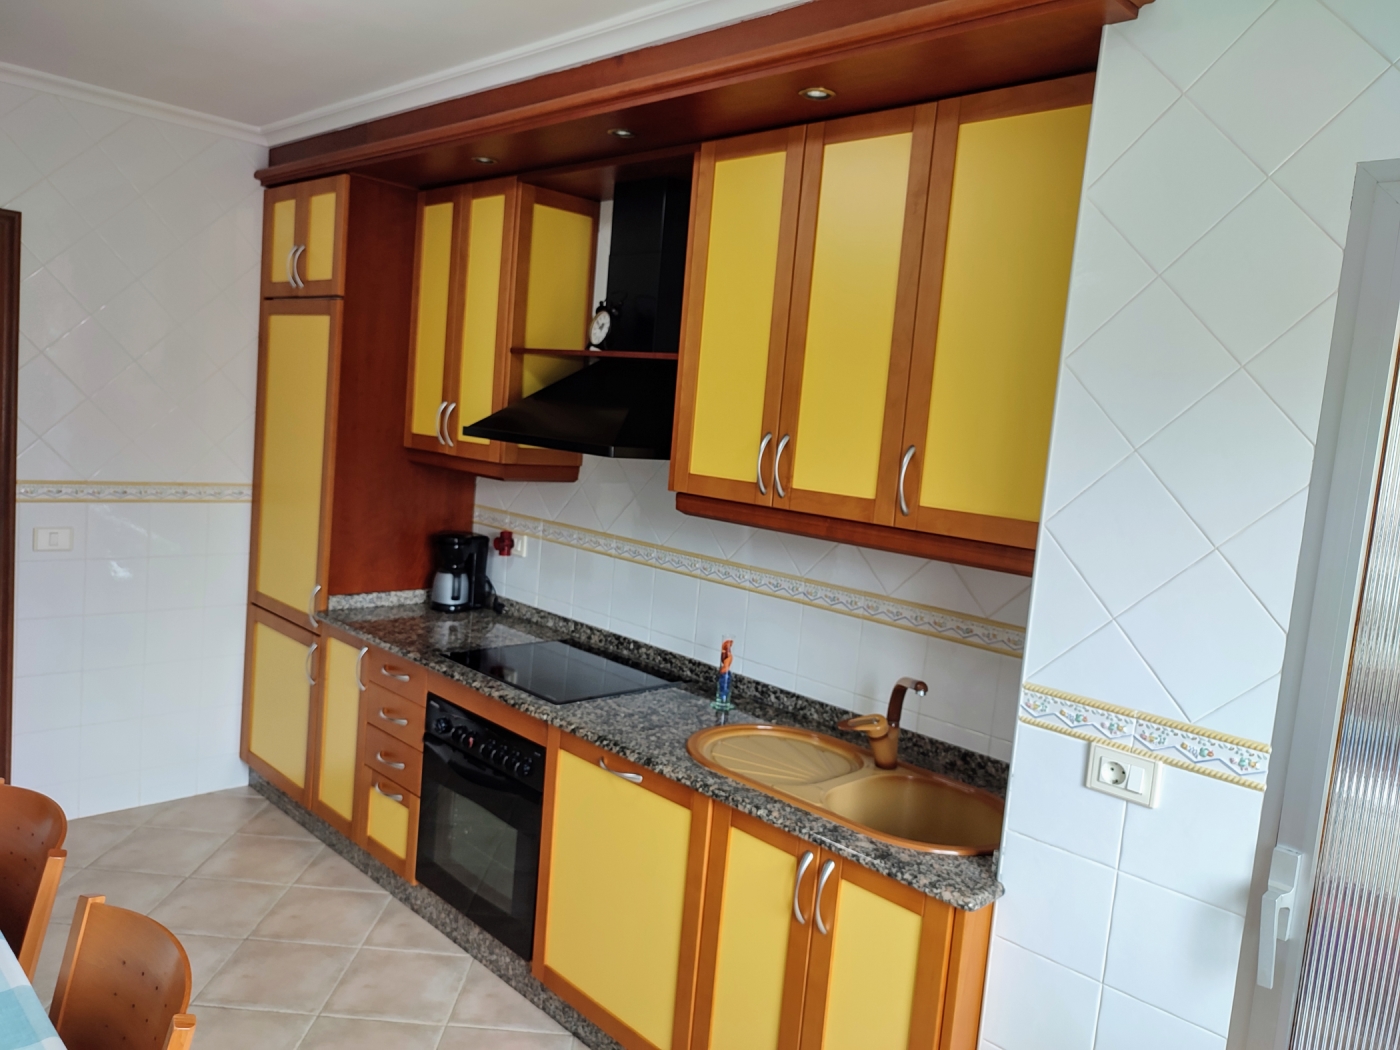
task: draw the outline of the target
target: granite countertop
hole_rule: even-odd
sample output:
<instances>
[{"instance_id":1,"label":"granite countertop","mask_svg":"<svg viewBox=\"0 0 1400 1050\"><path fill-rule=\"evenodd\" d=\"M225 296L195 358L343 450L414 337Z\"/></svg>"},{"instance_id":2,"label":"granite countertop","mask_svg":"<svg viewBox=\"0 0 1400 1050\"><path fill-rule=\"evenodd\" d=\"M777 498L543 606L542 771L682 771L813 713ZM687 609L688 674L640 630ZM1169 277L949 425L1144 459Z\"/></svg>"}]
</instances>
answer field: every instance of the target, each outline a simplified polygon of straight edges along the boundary
<instances>
[{"instance_id":1,"label":"granite countertop","mask_svg":"<svg viewBox=\"0 0 1400 1050\"><path fill-rule=\"evenodd\" d=\"M717 723L709 702L715 670L697 661L513 602L507 602L505 615L483 610L460 614L439 614L420 604L348 607L334 599L321 620L570 733L703 794L961 909L976 910L996 900L1004 890L996 878L996 856L961 857L909 850L879 841L705 768L689 757L685 741L697 730ZM678 681L674 686L558 706L445 658L445 651L564 638L606 655L611 654ZM743 679L732 692L737 708L727 721L792 725L842 736L833 727L848 712ZM901 759L1004 794L1005 764L905 731L901 743Z\"/></svg>"}]
</instances>

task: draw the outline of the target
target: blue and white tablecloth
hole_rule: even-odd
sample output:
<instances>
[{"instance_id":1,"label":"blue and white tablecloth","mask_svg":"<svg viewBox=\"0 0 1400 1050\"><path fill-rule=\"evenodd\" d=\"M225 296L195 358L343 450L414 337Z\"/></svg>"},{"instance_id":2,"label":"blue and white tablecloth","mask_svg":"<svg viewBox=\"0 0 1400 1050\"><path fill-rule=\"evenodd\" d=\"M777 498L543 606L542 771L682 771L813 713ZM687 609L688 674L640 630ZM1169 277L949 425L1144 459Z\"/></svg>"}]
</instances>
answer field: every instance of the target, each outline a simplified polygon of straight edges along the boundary
<instances>
[{"instance_id":1,"label":"blue and white tablecloth","mask_svg":"<svg viewBox=\"0 0 1400 1050\"><path fill-rule=\"evenodd\" d=\"M63 1045L25 974L6 940L0 936L0 1050L64 1050Z\"/></svg>"}]
</instances>

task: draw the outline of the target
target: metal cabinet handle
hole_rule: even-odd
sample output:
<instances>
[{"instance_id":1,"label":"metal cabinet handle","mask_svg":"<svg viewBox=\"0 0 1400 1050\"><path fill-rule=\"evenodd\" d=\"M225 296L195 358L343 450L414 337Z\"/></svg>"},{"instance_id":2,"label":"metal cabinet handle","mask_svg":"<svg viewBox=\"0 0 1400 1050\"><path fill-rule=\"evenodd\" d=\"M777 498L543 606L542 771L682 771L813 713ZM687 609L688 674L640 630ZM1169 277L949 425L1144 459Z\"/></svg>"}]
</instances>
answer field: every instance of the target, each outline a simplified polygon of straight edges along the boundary
<instances>
[{"instance_id":1,"label":"metal cabinet handle","mask_svg":"<svg viewBox=\"0 0 1400 1050\"><path fill-rule=\"evenodd\" d=\"M821 867L818 879L816 898L814 905L814 915L817 928L820 933L826 936L830 931L823 921L821 911L825 887L836 866L835 861L828 859Z\"/></svg>"},{"instance_id":2,"label":"metal cabinet handle","mask_svg":"<svg viewBox=\"0 0 1400 1050\"><path fill-rule=\"evenodd\" d=\"M780 481L780 466L783 453L790 440L790 435L785 434L779 442L775 454L773 472L773 483L779 498L785 498L786 494Z\"/></svg>"},{"instance_id":3,"label":"metal cabinet handle","mask_svg":"<svg viewBox=\"0 0 1400 1050\"><path fill-rule=\"evenodd\" d=\"M451 417L457 406L457 402L451 402L446 408L443 418L443 432L445 436L447 446L455 448L455 443L451 431Z\"/></svg>"},{"instance_id":4,"label":"metal cabinet handle","mask_svg":"<svg viewBox=\"0 0 1400 1050\"><path fill-rule=\"evenodd\" d=\"M373 784L374 790L390 800L401 803L405 800L403 794L390 793L384 790L376 780Z\"/></svg>"},{"instance_id":5,"label":"metal cabinet handle","mask_svg":"<svg viewBox=\"0 0 1400 1050\"><path fill-rule=\"evenodd\" d=\"M406 726L409 724L407 719L402 719L391 717L382 707L378 712L378 717L382 720L400 726Z\"/></svg>"},{"instance_id":6,"label":"metal cabinet handle","mask_svg":"<svg viewBox=\"0 0 1400 1050\"><path fill-rule=\"evenodd\" d=\"M292 245L289 249L287 254L285 266L287 281L292 288L298 287L296 280L293 260L297 249L297 245Z\"/></svg>"},{"instance_id":7,"label":"metal cabinet handle","mask_svg":"<svg viewBox=\"0 0 1400 1050\"><path fill-rule=\"evenodd\" d=\"M358 690L362 692L366 690L366 685L363 681L362 674L362 666L364 658L368 651L368 646L361 648L358 652L355 671L355 676Z\"/></svg>"},{"instance_id":8,"label":"metal cabinet handle","mask_svg":"<svg viewBox=\"0 0 1400 1050\"><path fill-rule=\"evenodd\" d=\"M910 445L906 450L902 458L898 479L898 500L902 516L909 516L910 512L905 493L905 480L908 468L916 451L916 445Z\"/></svg>"},{"instance_id":9,"label":"metal cabinet handle","mask_svg":"<svg viewBox=\"0 0 1400 1050\"><path fill-rule=\"evenodd\" d=\"M813 851L805 851L798 864L793 893L793 916L800 925L806 925L807 920L801 913L799 898L801 885L806 872L815 859Z\"/></svg>"},{"instance_id":10,"label":"metal cabinet handle","mask_svg":"<svg viewBox=\"0 0 1400 1050\"><path fill-rule=\"evenodd\" d=\"M380 669L381 674L396 680L406 683L411 680L411 676L407 674L401 674L395 673L389 670L387 665L382 665Z\"/></svg>"},{"instance_id":11,"label":"metal cabinet handle","mask_svg":"<svg viewBox=\"0 0 1400 1050\"><path fill-rule=\"evenodd\" d=\"M598 761L598 766L605 771L615 776L634 784L641 784L643 780L642 774L614 771L607 766L605 758L600 757Z\"/></svg>"},{"instance_id":12,"label":"metal cabinet handle","mask_svg":"<svg viewBox=\"0 0 1400 1050\"><path fill-rule=\"evenodd\" d=\"M440 402L436 417L435 424L436 437L440 445L446 444L446 440L443 432L443 416L448 403L445 400Z\"/></svg>"},{"instance_id":13,"label":"metal cabinet handle","mask_svg":"<svg viewBox=\"0 0 1400 1050\"><path fill-rule=\"evenodd\" d=\"M322 589L321 585L317 584L311 590L308 600L308 617L312 630L319 629L319 621L315 613L315 601L318 594Z\"/></svg>"},{"instance_id":14,"label":"metal cabinet handle","mask_svg":"<svg viewBox=\"0 0 1400 1050\"><path fill-rule=\"evenodd\" d=\"M289 261L289 276L293 287L299 288L304 288L305 286L297 271L297 266L301 255L305 250L305 245L295 245L292 250Z\"/></svg>"},{"instance_id":15,"label":"metal cabinet handle","mask_svg":"<svg viewBox=\"0 0 1400 1050\"><path fill-rule=\"evenodd\" d=\"M376 760L387 767L397 770L402 770L406 768L406 764L401 762L394 762L387 759L383 756L382 751L377 751L375 756Z\"/></svg>"},{"instance_id":16,"label":"metal cabinet handle","mask_svg":"<svg viewBox=\"0 0 1400 1050\"><path fill-rule=\"evenodd\" d=\"M757 456L757 487L761 495L766 495L768 491L764 481L762 464L765 452L771 441L773 436L772 432L764 433Z\"/></svg>"},{"instance_id":17,"label":"metal cabinet handle","mask_svg":"<svg viewBox=\"0 0 1400 1050\"><path fill-rule=\"evenodd\" d=\"M307 651L304 672L309 685L315 687L317 683L312 674L311 668L314 655L318 647L318 643L313 643Z\"/></svg>"}]
</instances>

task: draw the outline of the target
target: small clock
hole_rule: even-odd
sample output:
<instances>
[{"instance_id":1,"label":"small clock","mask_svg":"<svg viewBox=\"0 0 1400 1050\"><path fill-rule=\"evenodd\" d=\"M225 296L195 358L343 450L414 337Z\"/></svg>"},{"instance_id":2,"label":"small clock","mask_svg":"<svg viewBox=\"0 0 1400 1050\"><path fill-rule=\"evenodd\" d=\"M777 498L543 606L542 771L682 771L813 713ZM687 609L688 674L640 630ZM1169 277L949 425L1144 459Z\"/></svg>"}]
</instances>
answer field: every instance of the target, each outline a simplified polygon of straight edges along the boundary
<instances>
[{"instance_id":1,"label":"small clock","mask_svg":"<svg viewBox=\"0 0 1400 1050\"><path fill-rule=\"evenodd\" d=\"M592 319L589 330L589 346L594 349L603 349L612 330L618 313L617 307L606 301L600 302Z\"/></svg>"}]
</instances>

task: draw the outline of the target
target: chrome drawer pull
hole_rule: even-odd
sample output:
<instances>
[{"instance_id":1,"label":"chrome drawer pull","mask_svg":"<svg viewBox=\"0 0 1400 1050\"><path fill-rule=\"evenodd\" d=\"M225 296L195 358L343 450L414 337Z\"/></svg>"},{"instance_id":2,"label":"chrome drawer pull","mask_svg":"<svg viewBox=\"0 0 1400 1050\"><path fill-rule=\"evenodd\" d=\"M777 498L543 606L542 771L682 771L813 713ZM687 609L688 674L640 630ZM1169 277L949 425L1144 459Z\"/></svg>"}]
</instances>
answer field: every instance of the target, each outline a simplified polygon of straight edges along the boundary
<instances>
[{"instance_id":1,"label":"chrome drawer pull","mask_svg":"<svg viewBox=\"0 0 1400 1050\"><path fill-rule=\"evenodd\" d=\"M764 434L758 451L757 462L757 487L761 495L766 495L768 491L764 481L762 465L764 454L773 437L773 433L769 432Z\"/></svg>"},{"instance_id":2,"label":"chrome drawer pull","mask_svg":"<svg viewBox=\"0 0 1400 1050\"><path fill-rule=\"evenodd\" d=\"M806 851L802 856L797 869L793 895L793 913L796 920L800 925L806 925L807 919L801 914L799 898L801 884L806 872L815 859L813 851Z\"/></svg>"},{"instance_id":3,"label":"chrome drawer pull","mask_svg":"<svg viewBox=\"0 0 1400 1050\"><path fill-rule=\"evenodd\" d=\"M401 803L405 800L403 794L397 794L384 791L378 782L374 782L373 786L376 792L393 801Z\"/></svg>"},{"instance_id":4,"label":"chrome drawer pull","mask_svg":"<svg viewBox=\"0 0 1400 1050\"><path fill-rule=\"evenodd\" d=\"M300 289L306 287L297 270L299 260L306 247L305 245L296 245L293 251L290 263L291 277L294 287Z\"/></svg>"},{"instance_id":5,"label":"chrome drawer pull","mask_svg":"<svg viewBox=\"0 0 1400 1050\"><path fill-rule=\"evenodd\" d=\"M436 437L439 444L443 445L447 443L443 433L443 413L447 406L447 402L445 400L440 403L438 410L435 423Z\"/></svg>"},{"instance_id":6,"label":"chrome drawer pull","mask_svg":"<svg viewBox=\"0 0 1400 1050\"><path fill-rule=\"evenodd\" d=\"M375 756L376 760L387 767L397 770L402 770L406 768L406 764L401 762L394 762L387 759L383 756L382 751L377 751Z\"/></svg>"},{"instance_id":7,"label":"chrome drawer pull","mask_svg":"<svg viewBox=\"0 0 1400 1050\"><path fill-rule=\"evenodd\" d=\"M357 656L355 675L358 690L362 692L366 690L366 685L363 681L362 674L362 666L364 658L369 650L367 646L360 649Z\"/></svg>"},{"instance_id":8,"label":"chrome drawer pull","mask_svg":"<svg viewBox=\"0 0 1400 1050\"><path fill-rule=\"evenodd\" d=\"M451 431L451 421L452 413L457 409L457 402L452 402L446 406L443 418L443 432L446 439L446 444L450 447L455 447L455 443Z\"/></svg>"},{"instance_id":9,"label":"chrome drawer pull","mask_svg":"<svg viewBox=\"0 0 1400 1050\"><path fill-rule=\"evenodd\" d=\"M905 493L905 479L909 465L916 451L916 445L910 445L905 452L901 462L898 479L898 500L902 516L909 516L910 510Z\"/></svg>"},{"instance_id":10,"label":"chrome drawer pull","mask_svg":"<svg viewBox=\"0 0 1400 1050\"><path fill-rule=\"evenodd\" d=\"M309 686L315 687L317 683L312 674L312 664L314 656L318 647L318 643L313 643L307 651L304 672Z\"/></svg>"},{"instance_id":11,"label":"chrome drawer pull","mask_svg":"<svg viewBox=\"0 0 1400 1050\"><path fill-rule=\"evenodd\" d=\"M824 892L827 883L836 866L834 861L829 859L821 866L818 882L814 913L815 920L818 931L825 936L830 932L822 920L821 909Z\"/></svg>"},{"instance_id":12,"label":"chrome drawer pull","mask_svg":"<svg viewBox=\"0 0 1400 1050\"><path fill-rule=\"evenodd\" d=\"M391 717L382 707L377 714L379 718L387 722L400 726L407 726L409 723L407 719L402 719Z\"/></svg>"},{"instance_id":13,"label":"chrome drawer pull","mask_svg":"<svg viewBox=\"0 0 1400 1050\"><path fill-rule=\"evenodd\" d=\"M407 674L400 674L390 671L386 665L380 667L381 674L404 683L411 681L411 676Z\"/></svg>"},{"instance_id":14,"label":"chrome drawer pull","mask_svg":"<svg viewBox=\"0 0 1400 1050\"><path fill-rule=\"evenodd\" d=\"M315 612L315 603L317 596L322 589L321 585L315 584L311 590L308 600L308 617L310 625L313 630L319 629L319 622Z\"/></svg>"},{"instance_id":15,"label":"chrome drawer pull","mask_svg":"<svg viewBox=\"0 0 1400 1050\"><path fill-rule=\"evenodd\" d=\"M779 498L786 498L786 493L781 483L780 476L780 466L784 450L790 442L790 435L785 434L780 440L775 453L773 472L773 484Z\"/></svg>"},{"instance_id":16,"label":"chrome drawer pull","mask_svg":"<svg viewBox=\"0 0 1400 1050\"><path fill-rule=\"evenodd\" d=\"M640 784L644 781L642 774L614 771L607 766L605 758L600 757L598 761L598 766L605 771L615 776L634 784Z\"/></svg>"}]
</instances>

